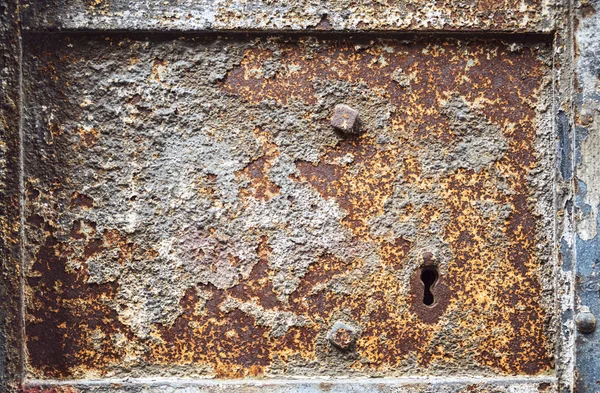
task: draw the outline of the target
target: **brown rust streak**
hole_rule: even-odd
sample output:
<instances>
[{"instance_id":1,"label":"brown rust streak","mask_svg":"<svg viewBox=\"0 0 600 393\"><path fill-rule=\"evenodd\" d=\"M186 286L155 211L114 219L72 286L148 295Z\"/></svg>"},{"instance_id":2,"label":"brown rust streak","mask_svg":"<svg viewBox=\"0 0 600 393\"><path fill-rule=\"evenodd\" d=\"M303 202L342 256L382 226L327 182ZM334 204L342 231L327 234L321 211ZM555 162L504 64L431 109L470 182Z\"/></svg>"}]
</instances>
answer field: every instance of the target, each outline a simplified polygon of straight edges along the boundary
<instances>
[{"instance_id":1,"label":"brown rust streak","mask_svg":"<svg viewBox=\"0 0 600 393\"><path fill-rule=\"evenodd\" d=\"M195 313L198 297L194 290L190 289L182 299L180 303L183 309L183 313L172 326L162 326L158 328L162 343L153 346L153 350L148 357L149 362L160 364L169 364L174 358L185 364L206 362L212 364L216 376L229 378L238 377L253 376L262 374L266 365L270 364L270 350L272 346L268 341L267 328L256 326L253 318L238 310L234 310L228 313L221 312L219 306L225 299L226 293L211 286L202 289L209 293L209 298L206 302L201 320Z\"/></svg>"},{"instance_id":2,"label":"brown rust streak","mask_svg":"<svg viewBox=\"0 0 600 393\"><path fill-rule=\"evenodd\" d=\"M105 304L116 295L117 283L87 284L88 276L85 269L71 270L66 265L70 258L83 263L91 256L108 247L119 247L121 263L132 254L131 247L116 233L107 233L100 237L96 236L93 223L89 234L84 234L81 230L82 222L74 223L72 240L67 243L58 241L55 235L56 229L49 223L39 216L33 215L26 219L30 229L39 232L44 241L34 256L35 262L27 281L29 290L34 297L28 305L27 345L30 353L29 364L49 377L60 378L71 375L79 367L101 368L120 360L124 354L110 338L115 334L122 334L129 339L133 338L126 327L119 322L115 311ZM91 335L97 330L103 333L98 342ZM92 349L92 341L96 345L96 349ZM43 294L54 294L50 297Z\"/></svg>"},{"instance_id":3,"label":"brown rust streak","mask_svg":"<svg viewBox=\"0 0 600 393\"><path fill-rule=\"evenodd\" d=\"M486 98L500 101L503 105L489 105L485 111L486 117L495 124L506 124L512 122L517 124L513 131L504 131L509 138L509 150L503 159L494 164L496 170L508 178L514 193L507 195L487 186L492 175L484 171L479 174L464 170L458 173L448 182L448 206L452 206L453 218L446 232L452 239L458 233L460 238L450 244L455 249L457 263L451 267L452 290L464 300L467 306L482 311L469 323L487 326L493 325L505 327L503 335L492 334L490 329L483 329L484 339L479 349L482 363L505 372L532 374L549 367L553 363L545 344L545 313L539 303L540 285L537 277L538 269L536 254L536 220L527 202L527 176L537 165L534 153L535 126L530 125L534 122L535 112L528 103L535 93L537 87L535 81L541 79L542 68L535 66L536 59L520 56L519 60L508 57L498 65L491 59L481 58L481 66L494 70L490 75L475 74L473 78L475 86L484 86L464 93L467 97L474 97L481 93L476 90L493 86ZM513 210L501 229L507 239L507 248L494 249L488 245L494 244L485 221L474 220L470 204L478 200L493 200L510 205ZM507 94L496 86L515 86L513 94ZM500 283L497 287L489 286L490 282ZM499 264L493 270L488 267L494 263ZM490 303L489 298L495 298L496 305Z\"/></svg>"}]
</instances>

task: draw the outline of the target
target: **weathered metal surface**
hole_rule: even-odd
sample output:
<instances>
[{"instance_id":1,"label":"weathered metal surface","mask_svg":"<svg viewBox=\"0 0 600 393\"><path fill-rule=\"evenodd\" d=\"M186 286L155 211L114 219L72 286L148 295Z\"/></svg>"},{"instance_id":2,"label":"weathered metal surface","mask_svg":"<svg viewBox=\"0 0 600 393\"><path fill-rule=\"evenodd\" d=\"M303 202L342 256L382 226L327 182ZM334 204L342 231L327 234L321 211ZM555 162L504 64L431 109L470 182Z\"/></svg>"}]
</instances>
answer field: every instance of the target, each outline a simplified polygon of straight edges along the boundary
<instances>
[{"instance_id":1,"label":"weathered metal surface","mask_svg":"<svg viewBox=\"0 0 600 393\"><path fill-rule=\"evenodd\" d=\"M574 119L575 155L574 178L574 199L576 223L575 246L575 306L580 314L587 306L596 318L600 317L600 248L598 212L600 205L600 167L599 163L600 141L600 98L598 94L600 87L600 41L597 36L600 26L600 1L577 1L574 16L576 54L575 69ZM576 340L576 392L593 392L600 391L600 333L597 328L592 331L579 331Z\"/></svg>"},{"instance_id":2,"label":"weathered metal surface","mask_svg":"<svg viewBox=\"0 0 600 393\"><path fill-rule=\"evenodd\" d=\"M250 393L287 393L291 392L308 393L427 393L431 392L442 393L510 393L514 392L525 393L546 393L555 392L557 388L556 381L551 377L519 378L499 378L489 379L476 377L464 378L442 379L431 378L427 380L417 378L395 379L397 378L318 380L320 379L220 381L207 380L201 381L149 380L129 379L125 381L96 381L91 383L73 382L46 384L42 382L33 386L26 385L22 393L152 393L227 393L231 392Z\"/></svg>"},{"instance_id":3,"label":"weathered metal surface","mask_svg":"<svg viewBox=\"0 0 600 393\"><path fill-rule=\"evenodd\" d=\"M553 372L554 316L552 245L552 142L548 90L552 76L549 46L545 43L429 39L353 41L312 37L248 38L155 37L151 40L112 36L33 36L27 40L25 63L25 145L27 345L29 378L65 378L155 375L234 378L249 376L396 376L422 374L541 375ZM329 124L334 106L342 102L360 111L361 134L349 137L338 133ZM349 351L339 351L326 337L337 320L358 327L356 342ZM416 281L425 265L436 266L440 284L430 288L437 301L423 309L423 286Z\"/></svg>"},{"instance_id":4,"label":"weathered metal surface","mask_svg":"<svg viewBox=\"0 0 600 393\"><path fill-rule=\"evenodd\" d=\"M191 31L224 30L319 30L446 31L479 31L550 32L554 29L556 9L562 7L562 2L555 0L465 0L461 1L409 0L352 1L348 0L280 0L274 1L252 0L178 0L156 1L102 0L24 0L25 27L32 30L58 29L65 30L114 30Z\"/></svg>"},{"instance_id":5,"label":"weathered metal surface","mask_svg":"<svg viewBox=\"0 0 600 393\"><path fill-rule=\"evenodd\" d=\"M20 155L19 114L21 105L20 94L20 40L19 21L16 16L18 7L17 1L9 0L0 0L0 392L9 392L17 388L21 373L21 351L23 339L21 335L22 327L20 293L22 288L20 277L21 246L20 193L19 159Z\"/></svg>"}]
</instances>

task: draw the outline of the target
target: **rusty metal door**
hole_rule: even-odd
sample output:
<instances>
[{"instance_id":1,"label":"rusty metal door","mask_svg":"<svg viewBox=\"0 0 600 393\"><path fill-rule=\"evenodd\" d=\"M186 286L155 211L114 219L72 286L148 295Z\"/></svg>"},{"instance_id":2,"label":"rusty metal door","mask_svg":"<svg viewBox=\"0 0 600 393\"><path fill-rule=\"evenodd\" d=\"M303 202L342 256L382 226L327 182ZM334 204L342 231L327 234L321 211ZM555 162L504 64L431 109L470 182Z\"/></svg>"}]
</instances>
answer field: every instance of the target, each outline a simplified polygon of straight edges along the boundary
<instances>
[{"instance_id":1,"label":"rusty metal door","mask_svg":"<svg viewBox=\"0 0 600 393\"><path fill-rule=\"evenodd\" d=\"M3 34L15 42L16 85L16 115L15 164L19 191L12 226L3 233L17 268L5 270L16 284L14 319L6 319L8 374L24 392L66 392L385 391L504 392L597 391L593 313L599 305L594 268L597 206L593 157L594 141L597 103L589 77L578 85L574 66L588 71L594 59L584 62L594 13L558 3L504 2L365 4L338 2L168 2L97 1L21 3L22 23ZM580 22L581 61L573 64L575 18ZM581 122L580 139L570 127ZM580 355L573 355L576 336Z\"/></svg>"}]
</instances>

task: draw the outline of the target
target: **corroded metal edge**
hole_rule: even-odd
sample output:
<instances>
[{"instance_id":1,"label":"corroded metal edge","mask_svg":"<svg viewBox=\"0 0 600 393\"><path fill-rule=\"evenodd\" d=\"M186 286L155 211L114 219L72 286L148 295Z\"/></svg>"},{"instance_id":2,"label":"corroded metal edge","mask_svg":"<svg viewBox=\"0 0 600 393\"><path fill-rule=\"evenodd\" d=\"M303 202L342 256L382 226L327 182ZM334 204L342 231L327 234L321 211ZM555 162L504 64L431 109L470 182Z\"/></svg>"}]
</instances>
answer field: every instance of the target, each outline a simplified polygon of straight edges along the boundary
<instances>
[{"instance_id":1,"label":"corroded metal edge","mask_svg":"<svg viewBox=\"0 0 600 393\"><path fill-rule=\"evenodd\" d=\"M505 1L451 2L405 0L384 5L384 2L331 0L319 2L303 0L266 2L237 0L199 1L185 0L179 1L132 2L124 0L101 0L73 1L51 0L43 1L23 0L26 30L103 30L202 31L217 30L290 31L298 30L365 31L373 30L384 31L465 31L550 32L554 30L555 15L561 4L561 0Z\"/></svg>"},{"instance_id":2,"label":"corroded metal edge","mask_svg":"<svg viewBox=\"0 0 600 393\"><path fill-rule=\"evenodd\" d=\"M252 393L258 392L283 393L300 392L304 393L333 392L379 392L412 393L430 391L446 393L487 391L492 388L494 392L514 392L527 393L552 392L557 390L557 379L551 375L542 377L504 378L402 378L360 379L309 379L228 381L220 380L151 379L63 381L27 381L23 386L23 393L83 393L87 392L102 393L107 392L122 393L139 392L152 393L157 392L214 393L229 392Z\"/></svg>"},{"instance_id":3,"label":"corroded metal edge","mask_svg":"<svg viewBox=\"0 0 600 393\"><path fill-rule=\"evenodd\" d=\"M7 392L13 390L20 378L22 357L21 348L21 331L22 327L20 315L21 302L20 267L21 254L20 187L20 106L21 102L20 85L20 64L21 60L20 33L18 14L18 2L14 0L0 0L0 206L0 392Z\"/></svg>"}]
</instances>

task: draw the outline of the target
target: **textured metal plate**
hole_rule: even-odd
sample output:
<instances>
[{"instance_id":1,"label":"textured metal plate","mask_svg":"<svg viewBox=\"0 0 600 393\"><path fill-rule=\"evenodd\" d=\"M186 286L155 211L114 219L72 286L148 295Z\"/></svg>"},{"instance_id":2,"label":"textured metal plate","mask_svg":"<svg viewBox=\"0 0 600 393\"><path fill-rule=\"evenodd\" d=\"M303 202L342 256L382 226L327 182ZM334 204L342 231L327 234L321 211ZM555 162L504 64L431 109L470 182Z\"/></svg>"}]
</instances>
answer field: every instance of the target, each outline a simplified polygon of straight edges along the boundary
<instances>
[{"instance_id":1,"label":"textured metal plate","mask_svg":"<svg viewBox=\"0 0 600 393\"><path fill-rule=\"evenodd\" d=\"M25 72L26 306L28 373L31 378L87 378L117 376L241 377L457 375L543 375L553 372L554 304L552 249L552 137L546 118L549 114L550 56L547 44L448 39L358 40L314 38L157 38L151 40L108 36L57 36L31 36L26 43ZM359 111L361 133L342 135L329 125L334 106L343 103ZM355 343L344 352L327 340L330 328L340 320L356 329ZM439 273L433 306L423 305L422 267L432 265Z\"/></svg>"},{"instance_id":2,"label":"textured metal plate","mask_svg":"<svg viewBox=\"0 0 600 393\"><path fill-rule=\"evenodd\" d=\"M417 0L320 0L178 0L156 1L106 0L23 0L25 28L33 30L55 29L68 30L138 30L167 31L250 30L254 31L277 30L353 30L368 31L372 30L389 31L442 31L551 32L555 27L555 15L562 5L558 0L469 0L457 1Z\"/></svg>"},{"instance_id":3,"label":"textured metal plate","mask_svg":"<svg viewBox=\"0 0 600 393\"><path fill-rule=\"evenodd\" d=\"M557 391L557 385L551 377L515 378L492 378L465 377L452 379L418 378L324 379L303 379L267 380L250 379L242 380L205 380L141 379L86 381L53 382L53 383L36 382L26 384L23 393L160 393L226 393L230 392L249 393L288 393L292 392L307 393L463 393L479 392L508 393L516 392L523 393L548 393Z\"/></svg>"}]
</instances>

